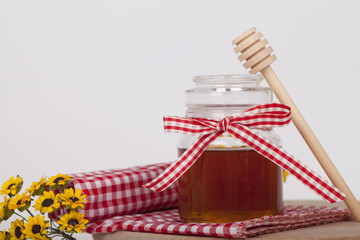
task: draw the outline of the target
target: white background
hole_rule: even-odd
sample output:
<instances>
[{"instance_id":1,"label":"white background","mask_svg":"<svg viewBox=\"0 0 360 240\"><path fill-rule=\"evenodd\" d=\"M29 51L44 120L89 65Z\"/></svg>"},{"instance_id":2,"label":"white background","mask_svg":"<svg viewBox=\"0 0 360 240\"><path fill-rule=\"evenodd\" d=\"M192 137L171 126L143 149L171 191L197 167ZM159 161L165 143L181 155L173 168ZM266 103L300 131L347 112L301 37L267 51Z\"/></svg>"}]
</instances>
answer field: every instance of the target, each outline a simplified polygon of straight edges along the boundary
<instances>
[{"instance_id":1,"label":"white background","mask_svg":"<svg viewBox=\"0 0 360 240\"><path fill-rule=\"evenodd\" d=\"M162 115L184 115L183 95L185 90L193 87L192 77L196 75L246 73L234 54L231 43L233 38L255 25L270 42L278 59L272 66L355 195L360 198L359 170L360 126L359 122L360 54L360 1L234 1L196 1L142 0L120 1L51 1L0 1L0 183L17 174L24 178L26 187L43 175L51 176L60 173L70 173L173 161L176 157L176 134L163 134ZM292 125L278 131L282 136L285 148L319 173L324 174L321 168L304 143L295 127ZM284 199L321 199L291 176L285 186Z\"/></svg>"}]
</instances>

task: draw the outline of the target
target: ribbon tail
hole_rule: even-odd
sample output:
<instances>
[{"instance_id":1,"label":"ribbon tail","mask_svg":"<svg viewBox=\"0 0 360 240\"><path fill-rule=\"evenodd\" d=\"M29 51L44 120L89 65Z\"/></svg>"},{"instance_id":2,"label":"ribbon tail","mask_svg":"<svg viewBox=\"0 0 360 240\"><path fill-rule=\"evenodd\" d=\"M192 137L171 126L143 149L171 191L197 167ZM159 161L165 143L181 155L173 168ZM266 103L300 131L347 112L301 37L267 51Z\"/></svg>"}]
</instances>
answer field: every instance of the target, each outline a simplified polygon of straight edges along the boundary
<instances>
[{"instance_id":1,"label":"ribbon tail","mask_svg":"<svg viewBox=\"0 0 360 240\"><path fill-rule=\"evenodd\" d=\"M174 162L157 177L148 183L143 186L151 190L159 192L163 191L176 181L181 175L189 169L200 156L209 144L219 136L223 133L219 132L215 132L208 134L202 135Z\"/></svg>"},{"instance_id":2,"label":"ribbon tail","mask_svg":"<svg viewBox=\"0 0 360 240\"><path fill-rule=\"evenodd\" d=\"M312 190L329 202L333 203L339 200L344 200L346 197L344 193L343 193L333 185L324 179L300 161L275 144L265 138L260 136L257 132L249 128L242 125L234 125L229 125L228 132L248 145L256 151L270 160L293 175L299 180L309 187Z\"/></svg>"}]
</instances>

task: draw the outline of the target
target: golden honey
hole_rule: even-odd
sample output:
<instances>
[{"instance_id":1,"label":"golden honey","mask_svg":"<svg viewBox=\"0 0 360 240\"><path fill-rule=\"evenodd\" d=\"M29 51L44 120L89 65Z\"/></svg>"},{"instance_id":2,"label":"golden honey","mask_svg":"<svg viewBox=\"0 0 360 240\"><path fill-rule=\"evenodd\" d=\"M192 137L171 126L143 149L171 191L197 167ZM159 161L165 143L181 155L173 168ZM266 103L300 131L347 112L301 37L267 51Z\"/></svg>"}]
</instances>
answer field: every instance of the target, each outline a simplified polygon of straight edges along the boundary
<instances>
[{"instance_id":1,"label":"golden honey","mask_svg":"<svg viewBox=\"0 0 360 240\"><path fill-rule=\"evenodd\" d=\"M260 217L267 215L274 215L282 213L283 209L282 190L282 169L253 150L245 149L240 149L236 150L230 149L211 149L205 151L189 170L184 173L179 179L179 212L183 222L209 222L218 223L238 221ZM186 149L178 149L179 155L183 153Z\"/></svg>"}]
</instances>

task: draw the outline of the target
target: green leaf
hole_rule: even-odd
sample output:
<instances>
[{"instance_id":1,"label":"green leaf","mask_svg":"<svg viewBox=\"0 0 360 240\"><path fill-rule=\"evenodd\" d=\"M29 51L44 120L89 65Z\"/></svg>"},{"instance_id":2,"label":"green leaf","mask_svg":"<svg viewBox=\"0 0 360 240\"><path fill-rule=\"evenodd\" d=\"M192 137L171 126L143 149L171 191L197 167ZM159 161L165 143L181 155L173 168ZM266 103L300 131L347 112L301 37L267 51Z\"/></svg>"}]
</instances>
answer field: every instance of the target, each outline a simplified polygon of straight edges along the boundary
<instances>
[{"instance_id":1,"label":"green leaf","mask_svg":"<svg viewBox=\"0 0 360 240\"><path fill-rule=\"evenodd\" d=\"M11 234L8 232L6 232L5 235L5 239L3 240L10 240L11 238Z\"/></svg>"},{"instance_id":2,"label":"green leaf","mask_svg":"<svg viewBox=\"0 0 360 240\"><path fill-rule=\"evenodd\" d=\"M31 203L31 201L27 202L27 204L25 206L18 209L21 213L22 212L26 210L30 207Z\"/></svg>"},{"instance_id":3,"label":"green leaf","mask_svg":"<svg viewBox=\"0 0 360 240\"><path fill-rule=\"evenodd\" d=\"M9 207L4 207L4 215L3 220L5 220L5 221L11 217L14 213L14 210L10 209L7 208Z\"/></svg>"},{"instance_id":4,"label":"green leaf","mask_svg":"<svg viewBox=\"0 0 360 240\"><path fill-rule=\"evenodd\" d=\"M53 190L61 190L62 191L67 188L67 184L63 185L56 185L49 187Z\"/></svg>"},{"instance_id":5,"label":"green leaf","mask_svg":"<svg viewBox=\"0 0 360 240\"><path fill-rule=\"evenodd\" d=\"M43 195L43 193L46 189L46 184L45 183L41 185L40 188L34 191L33 196L39 196Z\"/></svg>"}]
</instances>

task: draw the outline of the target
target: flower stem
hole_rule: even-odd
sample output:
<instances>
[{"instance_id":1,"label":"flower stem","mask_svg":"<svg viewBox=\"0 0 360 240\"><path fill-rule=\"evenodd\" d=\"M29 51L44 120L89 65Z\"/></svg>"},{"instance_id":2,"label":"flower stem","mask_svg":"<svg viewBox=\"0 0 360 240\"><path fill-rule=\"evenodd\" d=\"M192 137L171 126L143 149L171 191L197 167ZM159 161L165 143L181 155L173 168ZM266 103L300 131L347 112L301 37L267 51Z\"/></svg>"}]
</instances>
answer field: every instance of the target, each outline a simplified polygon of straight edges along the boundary
<instances>
[{"instance_id":1,"label":"flower stem","mask_svg":"<svg viewBox=\"0 0 360 240\"><path fill-rule=\"evenodd\" d=\"M56 229L56 227L51 217L49 216L48 216L50 220L50 226L51 232L55 227ZM53 229L53 227L54 227L54 228Z\"/></svg>"},{"instance_id":2,"label":"flower stem","mask_svg":"<svg viewBox=\"0 0 360 240\"><path fill-rule=\"evenodd\" d=\"M20 217L26 221L27 221L27 219L19 214L15 212L13 213L17 215Z\"/></svg>"},{"instance_id":3,"label":"flower stem","mask_svg":"<svg viewBox=\"0 0 360 240\"><path fill-rule=\"evenodd\" d=\"M56 220L59 220L59 216L58 213L59 209L55 210L55 216Z\"/></svg>"},{"instance_id":4,"label":"flower stem","mask_svg":"<svg viewBox=\"0 0 360 240\"><path fill-rule=\"evenodd\" d=\"M27 208L26 210L33 218L34 216Z\"/></svg>"},{"instance_id":5,"label":"flower stem","mask_svg":"<svg viewBox=\"0 0 360 240\"><path fill-rule=\"evenodd\" d=\"M72 232L70 235L65 233L66 232L61 231L57 229L53 229L52 235L53 234L58 234L62 236L64 240L65 239L72 240L77 240L71 236L74 234Z\"/></svg>"}]
</instances>

